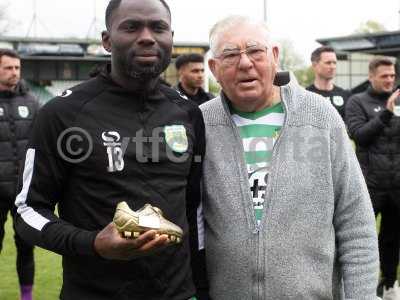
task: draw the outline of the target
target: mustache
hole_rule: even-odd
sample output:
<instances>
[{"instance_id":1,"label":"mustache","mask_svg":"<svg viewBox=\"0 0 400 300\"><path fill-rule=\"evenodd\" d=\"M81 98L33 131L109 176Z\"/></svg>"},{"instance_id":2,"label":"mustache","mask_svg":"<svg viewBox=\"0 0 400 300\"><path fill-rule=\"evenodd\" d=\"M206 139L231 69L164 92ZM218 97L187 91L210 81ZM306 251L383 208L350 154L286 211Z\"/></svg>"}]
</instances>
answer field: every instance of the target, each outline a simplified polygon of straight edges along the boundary
<instances>
[{"instance_id":1,"label":"mustache","mask_svg":"<svg viewBox=\"0 0 400 300\"><path fill-rule=\"evenodd\" d=\"M129 59L133 59L136 56L151 55L155 55L159 57L162 57L164 53L163 53L162 49L158 48L153 48L155 49L145 49L141 50L133 49L128 53L128 57Z\"/></svg>"},{"instance_id":2,"label":"mustache","mask_svg":"<svg viewBox=\"0 0 400 300\"><path fill-rule=\"evenodd\" d=\"M150 79L158 77L168 66L170 62L171 58L171 52L165 49L161 48L153 48L151 49L131 49L127 55L127 62L125 62L125 66L126 74L131 77L144 82ZM134 61L134 57L137 55L156 55L159 59L156 63L152 64L139 64Z\"/></svg>"}]
</instances>

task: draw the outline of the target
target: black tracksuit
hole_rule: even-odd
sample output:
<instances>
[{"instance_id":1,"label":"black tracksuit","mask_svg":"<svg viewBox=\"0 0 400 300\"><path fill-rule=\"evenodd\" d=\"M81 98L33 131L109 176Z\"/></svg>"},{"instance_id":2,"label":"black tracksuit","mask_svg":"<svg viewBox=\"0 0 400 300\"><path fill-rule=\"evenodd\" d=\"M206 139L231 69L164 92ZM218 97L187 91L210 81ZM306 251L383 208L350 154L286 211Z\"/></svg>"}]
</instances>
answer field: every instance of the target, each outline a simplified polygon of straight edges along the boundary
<instances>
[{"instance_id":1,"label":"black tracksuit","mask_svg":"<svg viewBox=\"0 0 400 300\"><path fill-rule=\"evenodd\" d=\"M13 208L16 194L18 178L20 171L20 165L22 160L25 155L25 151L32 122L37 113L39 106L35 98L29 94L27 89L21 81L14 91L1 91L0 94L0 252L1 252L4 235L4 226L9 211L13 216L15 212ZM17 234L14 237L17 250L17 271L20 284L25 285L30 285L33 283L34 271L33 248L25 243Z\"/></svg>"},{"instance_id":2,"label":"black tracksuit","mask_svg":"<svg viewBox=\"0 0 400 300\"><path fill-rule=\"evenodd\" d=\"M181 98L175 90L161 85L150 95L129 92L117 85L106 74L102 74L65 92L45 105L38 116L29 144L25 163L23 188L16 201L18 207L17 230L27 241L63 255L63 284L60 299L111 300L159 299L183 300L195 295L190 262L189 229L193 256L197 254L196 210L200 200L201 161L205 152L204 124L200 110L192 103ZM140 209L146 202L158 207L164 212L164 217L183 228L184 236L182 244L168 247L158 254L129 261L106 260L96 254L93 247L95 237L99 231L112 221L116 206L121 201L126 201L133 210ZM59 218L53 212L57 203Z\"/></svg>"},{"instance_id":3,"label":"black tracksuit","mask_svg":"<svg viewBox=\"0 0 400 300\"><path fill-rule=\"evenodd\" d=\"M308 90L316 93L328 99L335 108L339 113L344 120L345 116L345 106L350 95L350 92L347 91L335 85L334 86L332 90L328 91L322 90L320 90L313 84L305 88Z\"/></svg>"},{"instance_id":4,"label":"black tracksuit","mask_svg":"<svg viewBox=\"0 0 400 300\"><path fill-rule=\"evenodd\" d=\"M386 93L377 93L370 86L365 92L353 95L349 100L346 107L346 122L351 138L356 142L356 152L367 183L375 213L381 213L382 217L379 239L380 256L383 279L387 281L387 286L392 286L396 278L397 266L399 262L400 232L400 118L393 115L385 106L390 94Z\"/></svg>"},{"instance_id":5,"label":"black tracksuit","mask_svg":"<svg viewBox=\"0 0 400 300\"><path fill-rule=\"evenodd\" d=\"M216 97L212 94L207 92L202 88L199 88L197 93L195 95L191 95L186 92L182 86L181 83L178 83L176 90L180 92L181 94L194 102L198 105L200 105L206 102L211 99L215 98Z\"/></svg>"}]
</instances>

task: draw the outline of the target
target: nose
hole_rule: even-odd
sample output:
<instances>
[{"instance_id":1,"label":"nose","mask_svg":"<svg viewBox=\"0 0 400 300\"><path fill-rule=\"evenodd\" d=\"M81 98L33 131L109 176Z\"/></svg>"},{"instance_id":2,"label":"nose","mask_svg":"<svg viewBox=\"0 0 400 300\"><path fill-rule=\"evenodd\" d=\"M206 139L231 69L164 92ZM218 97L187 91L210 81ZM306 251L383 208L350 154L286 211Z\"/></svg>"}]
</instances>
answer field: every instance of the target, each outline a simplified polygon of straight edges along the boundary
<instances>
[{"instance_id":1,"label":"nose","mask_svg":"<svg viewBox=\"0 0 400 300\"><path fill-rule=\"evenodd\" d=\"M155 42L155 40L153 36L152 32L148 27L145 27L141 30L140 34L138 38L138 42L139 44L148 45L153 45Z\"/></svg>"},{"instance_id":2,"label":"nose","mask_svg":"<svg viewBox=\"0 0 400 300\"><path fill-rule=\"evenodd\" d=\"M247 69L252 67L253 66L253 62L250 59L246 52L242 52L240 55L238 68L239 67L241 69Z\"/></svg>"},{"instance_id":3,"label":"nose","mask_svg":"<svg viewBox=\"0 0 400 300\"><path fill-rule=\"evenodd\" d=\"M17 76L19 75L20 71L21 70L17 68L13 68L12 71L12 75Z\"/></svg>"}]
</instances>

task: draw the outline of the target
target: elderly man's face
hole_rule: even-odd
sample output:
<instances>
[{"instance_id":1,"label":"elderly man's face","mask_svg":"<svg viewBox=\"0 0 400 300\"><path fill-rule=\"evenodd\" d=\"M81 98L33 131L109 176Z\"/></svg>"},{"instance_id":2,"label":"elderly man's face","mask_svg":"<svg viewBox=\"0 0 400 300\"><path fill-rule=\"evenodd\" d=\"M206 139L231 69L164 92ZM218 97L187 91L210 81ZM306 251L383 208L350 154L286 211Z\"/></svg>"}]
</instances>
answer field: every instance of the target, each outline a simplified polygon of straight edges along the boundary
<instances>
[{"instance_id":1,"label":"elderly man's face","mask_svg":"<svg viewBox=\"0 0 400 300\"><path fill-rule=\"evenodd\" d=\"M210 59L209 64L211 70L223 89L223 90L235 107L243 111L256 111L266 107L273 94L273 82L277 69L279 52L277 47L268 46L266 41L265 32L257 26L248 24L250 25L240 25L221 34L215 55L216 58ZM241 53L239 57L237 55L237 48L242 52L246 49L247 54Z\"/></svg>"}]
</instances>

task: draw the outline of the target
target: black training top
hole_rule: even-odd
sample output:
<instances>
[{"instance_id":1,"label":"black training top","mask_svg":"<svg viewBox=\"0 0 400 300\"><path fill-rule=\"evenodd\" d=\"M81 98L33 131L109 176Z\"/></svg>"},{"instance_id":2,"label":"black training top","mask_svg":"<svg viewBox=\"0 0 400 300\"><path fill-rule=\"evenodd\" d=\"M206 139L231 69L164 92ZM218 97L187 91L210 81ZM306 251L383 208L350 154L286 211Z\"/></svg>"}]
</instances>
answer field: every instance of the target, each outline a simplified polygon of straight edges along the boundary
<instances>
[{"instance_id":1,"label":"black training top","mask_svg":"<svg viewBox=\"0 0 400 300\"><path fill-rule=\"evenodd\" d=\"M400 118L393 115L393 113L386 108L387 101L392 93L386 93L376 92L370 85L366 91L354 95L350 98L346 107L346 123L350 136L354 141L356 145L356 153L367 183L369 188L386 191L400 189Z\"/></svg>"},{"instance_id":2,"label":"black training top","mask_svg":"<svg viewBox=\"0 0 400 300\"><path fill-rule=\"evenodd\" d=\"M350 92L343 89L335 85L333 89L329 91L321 90L317 89L314 84L313 84L305 88L308 90L316 93L328 99L331 103L336 109L344 120L345 116L345 106L347 101L350 96Z\"/></svg>"},{"instance_id":3,"label":"black training top","mask_svg":"<svg viewBox=\"0 0 400 300\"><path fill-rule=\"evenodd\" d=\"M200 105L214 98L216 97L211 93L206 92L203 88L200 87L195 95L192 95L188 94L182 86L181 83L178 83L176 90L181 93L182 96L187 98L193 101L198 105Z\"/></svg>"},{"instance_id":4,"label":"black training top","mask_svg":"<svg viewBox=\"0 0 400 300\"><path fill-rule=\"evenodd\" d=\"M190 226L193 254L197 248L196 210L200 200L201 161L205 150L204 123L199 108L191 102L181 98L175 90L161 85L150 95L136 94L128 91L115 84L108 76L102 74L65 92L45 105L37 117L28 146L23 177L23 187L16 200L18 211L16 222L17 231L27 241L63 255L63 285L60 299L111 300L187 299L195 294L190 265L189 234L188 217ZM112 221L116 206L121 201L126 201L131 208L136 210L149 203L160 208L166 218L184 229L183 244L171 246L154 255L129 261L106 260L96 255L93 245L97 233ZM58 203L58 216L53 213Z\"/></svg>"}]
</instances>

